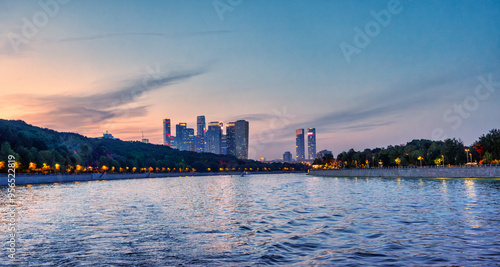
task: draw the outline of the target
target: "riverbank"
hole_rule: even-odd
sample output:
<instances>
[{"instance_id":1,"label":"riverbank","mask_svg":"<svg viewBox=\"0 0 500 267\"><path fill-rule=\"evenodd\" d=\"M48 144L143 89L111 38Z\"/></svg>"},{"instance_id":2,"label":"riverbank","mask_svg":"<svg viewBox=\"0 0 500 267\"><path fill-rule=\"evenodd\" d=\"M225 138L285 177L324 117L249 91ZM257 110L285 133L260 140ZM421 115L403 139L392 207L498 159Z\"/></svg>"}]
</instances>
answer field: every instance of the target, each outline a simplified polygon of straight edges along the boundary
<instances>
[{"instance_id":1,"label":"riverbank","mask_svg":"<svg viewBox=\"0 0 500 267\"><path fill-rule=\"evenodd\" d=\"M241 175L241 172L229 172L205 173L187 172L185 173L150 173L128 174L90 173L92 174L16 174L15 181L15 185L42 184L62 183L71 182L83 182L103 180L139 179L154 178L184 177L203 176L211 176L234 175ZM269 171L265 172L249 172L248 175L269 174L298 173L302 173L304 172L276 171ZM0 174L0 187L8 185L8 179L7 174Z\"/></svg>"},{"instance_id":2,"label":"riverbank","mask_svg":"<svg viewBox=\"0 0 500 267\"><path fill-rule=\"evenodd\" d=\"M493 166L489 167L458 167L426 168L402 168L380 169L339 169L317 170L310 170L309 175L336 177L404 177L427 178L500 178L500 166Z\"/></svg>"}]
</instances>

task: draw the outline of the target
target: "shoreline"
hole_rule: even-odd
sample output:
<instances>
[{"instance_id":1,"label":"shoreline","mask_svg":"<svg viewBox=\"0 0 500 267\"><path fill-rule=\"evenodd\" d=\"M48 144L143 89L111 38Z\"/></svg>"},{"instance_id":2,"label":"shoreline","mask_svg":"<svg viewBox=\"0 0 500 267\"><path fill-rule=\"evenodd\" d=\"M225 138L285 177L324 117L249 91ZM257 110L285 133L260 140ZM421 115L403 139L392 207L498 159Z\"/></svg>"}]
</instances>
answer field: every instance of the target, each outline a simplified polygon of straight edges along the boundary
<instances>
[{"instance_id":1,"label":"shoreline","mask_svg":"<svg viewBox=\"0 0 500 267\"><path fill-rule=\"evenodd\" d=\"M487 166L483 167L462 168L458 167L430 168L405 168L383 169L326 169L310 170L309 175L332 177L388 177L386 178L395 177L420 178L500 178L500 166Z\"/></svg>"},{"instance_id":2,"label":"shoreline","mask_svg":"<svg viewBox=\"0 0 500 267\"><path fill-rule=\"evenodd\" d=\"M214 172L204 173L191 172L187 173L150 173L128 174L91 173L89 174L23 174L19 173L15 175L15 185L42 184L78 182L109 180L137 179L158 178L183 177L208 176L241 175L241 172ZM306 173L301 171L268 171L266 172L248 172L248 175L273 174L302 173ZM9 178L5 172L0 175L0 187L7 187Z\"/></svg>"}]
</instances>

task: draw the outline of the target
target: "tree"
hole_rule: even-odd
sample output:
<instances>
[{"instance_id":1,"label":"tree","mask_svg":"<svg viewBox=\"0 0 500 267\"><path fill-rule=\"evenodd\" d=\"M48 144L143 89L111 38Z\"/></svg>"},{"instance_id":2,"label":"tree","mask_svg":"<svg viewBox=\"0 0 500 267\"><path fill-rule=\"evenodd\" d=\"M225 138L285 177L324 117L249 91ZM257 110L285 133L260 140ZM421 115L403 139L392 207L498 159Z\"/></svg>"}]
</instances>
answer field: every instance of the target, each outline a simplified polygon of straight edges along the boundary
<instances>
[{"instance_id":1,"label":"tree","mask_svg":"<svg viewBox=\"0 0 500 267\"><path fill-rule=\"evenodd\" d=\"M500 159L500 129L491 129L489 133L480 137L478 142L475 142L481 144L484 148L484 150L491 153L493 158L498 159Z\"/></svg>"},{"instance_id":2,"label":"tree","mask_svg":"<svg viewBox=\"0 0 500 267\"><path fill-rule=\"evenodd\" d=\"M401 159L400 158L396 158L395 161L396 165L398 165L398 168L400 163L401 163Z\"/></svg>"}]
</instances>

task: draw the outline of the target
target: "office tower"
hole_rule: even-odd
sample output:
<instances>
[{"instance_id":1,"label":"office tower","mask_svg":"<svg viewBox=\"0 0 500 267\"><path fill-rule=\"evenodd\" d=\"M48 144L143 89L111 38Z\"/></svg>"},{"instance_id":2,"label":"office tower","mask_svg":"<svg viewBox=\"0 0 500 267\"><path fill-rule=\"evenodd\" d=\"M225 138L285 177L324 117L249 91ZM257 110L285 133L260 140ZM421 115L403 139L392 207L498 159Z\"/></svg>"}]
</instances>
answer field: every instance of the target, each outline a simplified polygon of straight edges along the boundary
<instances>
[{"instance_id":1,"label":"office tower","mask_svg":"<svg viewBox=\"0 0 500 267\"><path fill-rule=\"evenodd\" d=\"M182 150L187 150L185 144L184 136L184 132L187 126L187 124L185 123L180 123L176 125L176 141L177 149Z\"/></svg>"},{"instance_id":2,"label":"office tower","mask_svg":"<svg viewBox=\"0 0 500 267\"><path fill-rule=\"evenodd\" d=\"M316 157L316 135L315 128L310 128L309 127L307 136L308 142L308 159L310 160L314 160Z\"/></svg>"},{"instance_id":3,"label":"office tower","mask_svg":"<svg viewBox=\"0 0 500 267\"><path fill-rule=\"evenodd\" d=\"M163 122L163 137L164 145L169 146L171 146L171 124L170 119L164 119Z\"/></svg>"},{"instance_id":4,"label":"office tower","mask_svg":"<svg viewBox=\"0 0 500 267\"><path fill-rule=\"evenodd\" d=\"M249 136L249 122L244 120L239 120L235 122L235 133L236 153L236 157L239 159L248 159Z\"/></svg>"},{"instance_id":5,"label":"office tower","mask_svg":"<svg viewBox=\"0 0 500 267\"><path fill-rule=\"evenodd\" d=\"M292 162L292 153L288 151L286 151L283 155L283 161L286 162Z\"/></svg>"},{"instance_id":6,"label":"office tower","mask_svg":"<svg viewBox=\"0 0 500 267\"><path fill-rule=\"evenodd\" d=\"M222 122L210 122L208 126L208 129L206 135L207 142L208 152L216 154L220 154L221 152L221 134L222 130L221 128Z\"/></svg>"},{"instance_id":7,"label":"office tower","mask_svg":"<svg viewBox=\"0 0 500 267\"><path fill-rule=\"evenodd\" d=\"M195 140L194 129L192 128L185 128L183 132L184 142L185 150L190 151L196 151Z\"/></svg>"},{"instance_id":8,"label":"office tower","mask_svg":"<svg viewBox=\"0 0 500 267\"><path fill-rule=\"evenodd\" d=\"M196 152L206 152L206 127L205 116L198 116L197 119L197 137L196 148Z\"/></svg>"},{"instance_id":9,"label":"office tower","mask_svg":"<svg viewBox=\"0 0 500 267\"><path fill-rule=\"evenodd\" d=\"M221 154L226 155L227 153L227 142L226 135L222 134L221 137Z\"/></svg>"},{"instance_id":10,"label":"office tower","mask_svg":"<svg viewBox=\"0 0 500 267\"><path fill-rule=\"evenodd\" d=\"M226 125L226 137L227 155L237 156L236 155L236 149L235 130L235 122L228 122Z\"/></svg>"},{"instance_id":11,"label":"office tower","mask_svg":"<svg viewBox=\"0 0 500 267\"><path fill-rule=\"evenodd\" d=\"M177 141L175 140L177 140L175 136L171 136L170 141L170 147L176 149L178 149L177 145Z\"/></svg>"},{"instance_id":12,"label":"office tower","mask_svg":"<svg viewBox=\"0 0 500 267\"><path fill-rule=\"evenodd\" d=\"M296 132L296 160L299 161L303 161L305 158L305 154L304 135L304 129L297 129Z\"/></svg>"}]
</instances>

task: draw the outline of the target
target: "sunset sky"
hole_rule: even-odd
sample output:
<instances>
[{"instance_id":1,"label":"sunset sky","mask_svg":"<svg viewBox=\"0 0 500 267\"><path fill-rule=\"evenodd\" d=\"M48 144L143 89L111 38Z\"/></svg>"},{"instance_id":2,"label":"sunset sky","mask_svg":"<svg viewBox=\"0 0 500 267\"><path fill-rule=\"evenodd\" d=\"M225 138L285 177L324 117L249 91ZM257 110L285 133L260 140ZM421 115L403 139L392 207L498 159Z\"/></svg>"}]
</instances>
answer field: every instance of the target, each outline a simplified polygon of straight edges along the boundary
<instances>
[{"instance_id":1,"label":"sunset sky","mask_svg":"<svg viewBox=\"0 0 500 267\"><path fill-rule=\"evenodd\" d=\"M405 143L417 138L436 139L455 136L468 145L493 128L500 128L500 1L265 1L261 0L171 1L4 1L0 1L0 119L22 119L28 123L61 131L75 132L91 137L101 136L107 130L121 140L140 140L142 133L153 143L162 143L162 118L170 118L173 124L185 122L194 129L197 115L205 115L208 121L228 122L243 118L250 122L250 158L278 159L286 150L295 155L295 128L316 127L318 151L326 148L337 154L352 147L356 150ZM357 51L347 56L341 48L347 45Z\"/></svg>"}]
</instances>

